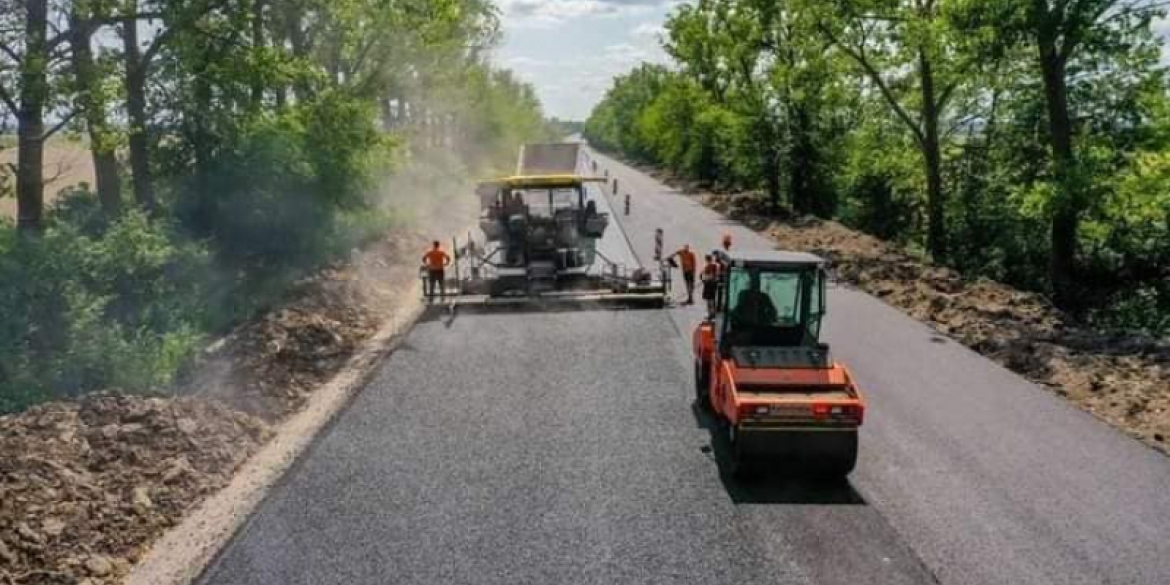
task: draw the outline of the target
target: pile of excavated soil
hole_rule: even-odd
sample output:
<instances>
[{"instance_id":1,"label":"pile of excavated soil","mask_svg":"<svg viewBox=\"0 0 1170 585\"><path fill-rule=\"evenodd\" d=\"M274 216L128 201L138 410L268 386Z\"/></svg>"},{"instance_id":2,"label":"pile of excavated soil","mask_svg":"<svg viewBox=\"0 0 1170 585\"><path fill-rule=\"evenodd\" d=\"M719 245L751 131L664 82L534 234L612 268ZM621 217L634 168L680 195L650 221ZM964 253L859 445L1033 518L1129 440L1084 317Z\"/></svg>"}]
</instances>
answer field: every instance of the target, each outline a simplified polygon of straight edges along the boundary
<instances>
[{"instance_id":1,"label":"pile of excavated soil","mask_svg":"<svg viewBox=\"0 0 1170 585\"><path fill-rule=\"evenodd\" d=\"M192 503L227 484L234 470L266 440L270 431L265 422L206 399L93 396L74 402L45 404L18 415L0 417L0 584L32 584L115 583L143 551L143 546L175 523Z\"/></svg>"},{"instance_id":2,"label":"pile of excavated soil","mask_svg":"<svg viewBox=\"0 0 1170 585\"><path fill-rule=\"evenodd\" d=\"M341 370L358 348L376 332L390 311L406 302L417 272L416 258L426 242L420 235L411 233L394 236L296 284L287 302L239 328L207 351L193 377L181 390L182 397L96 396L42 405L19 414L0 417L0 584L116 584L154 539L207 496L228 484L235 470L269 438L272 425L301 408L314 390Z\"/></svg>"},{"instance_id":3,"label":"pile of excavated soil","mask_svg":"<svg viewBox=\"0 0 1170 585\"><path fill-rule=\"evenodd\" d=\"M831 260L838 277L872 294L1025 377L1046 386L1099 417L1165 453L1170 453L1170 344L1135 336L1104 334L1080 327L1041 296L985 279L967 280L953 270L933 265L890 244L833 222L810 219L767 220L756 198L705 195L703 203L772 237L782 248L816 253Z\"/></svg>"},{"instance_id":4,"label":"pile of excavated soil","mask_svg":"<svg viewBox=\"0 0 1170 585\"><path fill-rule=\"evenodd\" d=\"M200 373L189 385L194 393L217 398L241 410L269 420L279 419L301 408L314 390L338 372L364 341L374 334L391 309L403 301L403 293L418 276L415 264L392 259L413 259L417 251L424 249L425 239L416 234L405 234L383 241L344 264L328 268L297 284L292 296L294 300L241 327L211 349L199 369Z\"/></svg>"}]
</instances>

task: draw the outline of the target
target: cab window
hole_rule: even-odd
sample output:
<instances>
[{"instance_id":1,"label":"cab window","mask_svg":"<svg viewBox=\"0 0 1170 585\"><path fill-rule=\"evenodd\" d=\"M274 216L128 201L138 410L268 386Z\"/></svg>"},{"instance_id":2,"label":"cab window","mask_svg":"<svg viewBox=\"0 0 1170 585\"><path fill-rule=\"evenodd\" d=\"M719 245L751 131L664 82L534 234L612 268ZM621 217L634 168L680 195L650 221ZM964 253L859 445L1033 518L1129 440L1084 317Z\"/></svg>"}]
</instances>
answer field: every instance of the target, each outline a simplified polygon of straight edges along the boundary
<instances>
[{"instance_id":1,"label":"cab window","mask_svg":"<svg viewBox=\"0 0 1170 585\"><path fill-rule=\"evenodd\" d=\"M756 343L814 343L818 340L824 311L824 284L821 272L815 269L791 271L733 268L728 278L728 325L731 332L757 332L750 338Z\"/></svg>"},{"instance_id":2,"label":"cab window","mask_svg":"<svg viewBox=\"0 0 1170 585\"><path fill-rule=\"evenodd\" d=\"M732 326L738 328L779 327L795 327L799 321L801 297L801 279L799 273L785 272L765 272L734 267L729 277L729 314L732 320Z\"/></svg>"}]
</instances>

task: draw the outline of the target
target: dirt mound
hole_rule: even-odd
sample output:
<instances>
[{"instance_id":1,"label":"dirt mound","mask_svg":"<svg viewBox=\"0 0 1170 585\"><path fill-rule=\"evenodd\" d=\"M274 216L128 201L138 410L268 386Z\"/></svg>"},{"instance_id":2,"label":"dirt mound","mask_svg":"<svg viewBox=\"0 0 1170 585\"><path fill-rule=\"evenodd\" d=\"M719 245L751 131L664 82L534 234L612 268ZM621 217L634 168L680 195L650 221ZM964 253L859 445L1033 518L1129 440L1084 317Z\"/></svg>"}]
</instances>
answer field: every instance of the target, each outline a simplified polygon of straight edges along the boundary
<instances>
[{"instance_id":1,"label":"dirt mound","mask_svg":"<svg viewBox=\"0 0 1170 585\"><path fill-rule=\"evenodd\" d=\"M46 404L17 415L0 418L0 583L113 583L143 551L141 547L171 525L196 501L226 484L235 469L267 439L270 430L264 422L211 401L189 398L155 398L111 396L92 396L76 402Z\"/></svg>"},{"instance_id":2,"label":"dirt mound","mask_svg":"<svg viewBox=\"0 0 1170 585\"><path fill-rule=\"evenodd\" d=\"M1135 336L1104 334L1081 327L1048 302L1047 298L985 279L967 280L953 270L933 265L888 243L833 222L810 219L766 219L756 197L703 196L704 203L767 234L784 248L812 252L830 259L838 277L880 298L1016 372L1051 389L1108 422L1164 452L1170 454L1170 345Z\"/></svg>"},{"instance_id":3,"label":"dirt mound","mask_svg":"<svg viewBox=\"0 0 1170 585\"><path fill-rule=\"evenodd\" d=\"M314 389L337 373L363 342L375 333L388 310L403 300L401 296L417 276L415 264L391 261L396 258L414 258L414 251L424 249L425 240L417 234L404 234L384 241L364 252L354 254L350 261L324 270L297 284L288 303L241 327L209 350L196 378L187 385L192 393L213 397L244 411L271 421L279 419L300 409Z\"/></svg>"}]
</instances>

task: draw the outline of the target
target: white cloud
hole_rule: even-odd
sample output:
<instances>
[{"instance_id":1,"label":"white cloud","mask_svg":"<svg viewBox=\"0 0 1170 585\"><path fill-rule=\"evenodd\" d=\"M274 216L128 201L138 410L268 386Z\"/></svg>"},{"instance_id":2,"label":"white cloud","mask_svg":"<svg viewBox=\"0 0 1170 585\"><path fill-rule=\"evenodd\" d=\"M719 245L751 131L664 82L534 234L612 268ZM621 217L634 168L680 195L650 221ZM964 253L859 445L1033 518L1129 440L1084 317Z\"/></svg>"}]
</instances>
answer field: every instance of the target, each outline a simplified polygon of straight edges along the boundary
<instances>
[{"instance_id":1,"label":"white cloud","mask_svg":"<svg viewBox=\"0 0 1170 585\"><path fill-rule=\"evenodd\" d=\"M665 28L661 25L650 22L646 22L636 27L629 33L636 38L658 39L665 35Z\"/></svg>"},{"instance_id":2,"label":"white cloud","mask_svg":"<svg viewBox=\"0 0 1170 585\"><path fill-rule=\"evenodd\" d=\"M513 56L503 61L502 64L505 68L517 70L529 70L536 69L548 66L550 63L541 59L525 56Z\"/></svg>"},{"instance_id":3,"label":"white cloud","mask_svg":"<svg viewBox=\"0 0 1170 585\"><path fill-rule=\"evenodd\" d=\"M1165 65L1170 65L1170 19L1164 17L1160 17L1153 20L1151 24L1151 28L1154 34L1162 40L1161 62Z\"/></svg>"},{"instance_id":4,"label":"white cloud","mask_svg":"<svg viewBox=\"0 0 1170 585\"><path fill-rule=\"evenodd\" d=\"M649 59L651 55L648 49L642 46L638 46L628 43L620 43L605 47L603 51L604 57L611 62L618 62L632 65Z\"/></svg>"},{"instance_id":5,"label":"white cloud","mask_svg":"<svg viewBox=\"0 0 1170 585\"><path fill-rule=\"evenodd\" d=\"M677 0L496 0L502 11L506 42L496 54L498 64L514 71L517 75L535 86L548 114L571 119L583 119L611 85L614 77L626 73L641 62L668 63L669 59L661 47L662 24L672 6L679 4Z\"/></svg>"},{"instance_id":6,"label":"white cloud","mask_svg":"<svg viewBox=\"0 0 1170 585\"><path fill-rule=\"evenodd\" d=\"M500 0L499 5L505 19L510 26L527 27L548 27L575 19L610 16L621 16L649 11L655 7L667 4L672 0Z\"/></svg>"}]
</instances>

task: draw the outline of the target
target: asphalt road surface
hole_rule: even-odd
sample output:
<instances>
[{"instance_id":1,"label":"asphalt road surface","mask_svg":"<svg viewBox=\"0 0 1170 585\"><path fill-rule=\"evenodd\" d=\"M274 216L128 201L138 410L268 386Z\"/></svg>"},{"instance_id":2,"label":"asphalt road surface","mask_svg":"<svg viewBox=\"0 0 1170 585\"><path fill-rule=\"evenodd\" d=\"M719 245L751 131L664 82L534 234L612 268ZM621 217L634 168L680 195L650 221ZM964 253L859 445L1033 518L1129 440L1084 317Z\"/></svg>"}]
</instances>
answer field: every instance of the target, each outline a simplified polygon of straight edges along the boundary
<instances>
[{"instance_id":1,"label":"asphalt road surface","mask_svg":"<svg viewBox=\"0 0 1170 585\"><path fill-rule=\"evenodd\" d=\"M273 493L201 580L206 584L620 583L967 584L1170 584L1170 461L1091 417L866 294L836 286L831 292L826 333L838 359L850 364L870 400L858 468L849 481L824 485L777 477L744 486L720 473L722 447L709 430L710 422L694 410L688 335L700 309L470 314L421 322L379 373ZM632 194L632 214L617 218L638 259L652 258L654 228L664 228L670 248L685 242L709 250L728 231L739 248L770 248L773 244L607 157L589 155L619 180L618 196L593 194L600 199Z\"/></svg>"}]
</instances>

